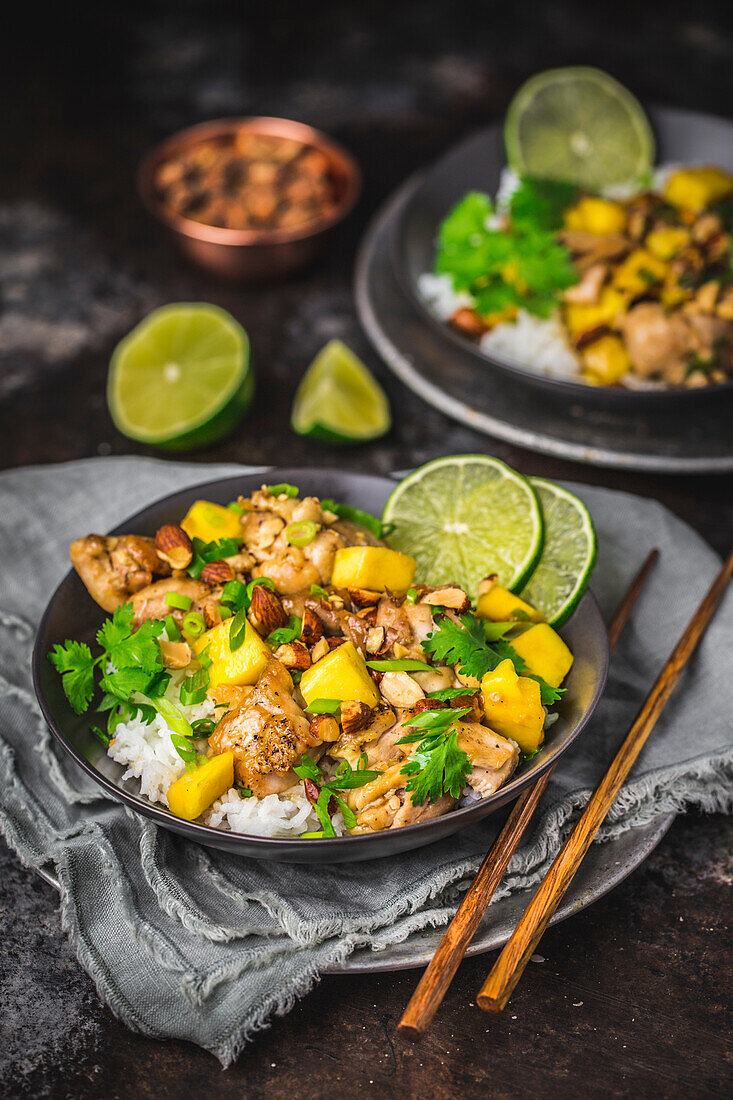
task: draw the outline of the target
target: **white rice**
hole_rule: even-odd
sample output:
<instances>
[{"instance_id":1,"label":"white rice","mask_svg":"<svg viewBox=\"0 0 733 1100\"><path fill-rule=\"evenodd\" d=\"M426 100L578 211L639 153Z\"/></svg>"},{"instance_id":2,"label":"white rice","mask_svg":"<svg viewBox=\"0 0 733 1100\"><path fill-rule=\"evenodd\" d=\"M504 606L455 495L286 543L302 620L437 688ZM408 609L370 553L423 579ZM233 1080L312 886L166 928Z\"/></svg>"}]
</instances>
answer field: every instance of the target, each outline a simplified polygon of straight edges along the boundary
<instances>
[{"instance_id":1,"label":"white rice","mask_svg":"<svg viewBox=\"0 0 733 1100\"><path fill-rule=\"evenodd\" d=\"M418 290L421 295L431 307L431 311L442 321L447 322L459 308L471 308L474 304L473 299L469 294L454 291L451 276L442 274L423 273L418 280Z\"/></svg>"},{"instance_id":2,"label":"white rice","mask_svg":"<svg viewBox=\"0 0 733 1100\"><path fill-rule=\"evenodd\" d=\"M126 768L122 780L134 778L140 781L140 793L151 801L167 805L167 790L185 771L185 764L171 742L171 730L161 716L157 715L147 726L139 717L120 723L115 730L114 739L108 750L110 757ZM254 797L244 798L233 788L215 802L202 818L203 823L229 831L260 836L285 837L299 836L305 831L318 831L322 826L302 788L299 784L287 791L260 799ZM190 722L216 716L213 701L207 699L198 705L183 708L179 701L175 701ZM343 814L339 811L331 817L337 835L344 834Z\"/></svg>"}]
</instances>

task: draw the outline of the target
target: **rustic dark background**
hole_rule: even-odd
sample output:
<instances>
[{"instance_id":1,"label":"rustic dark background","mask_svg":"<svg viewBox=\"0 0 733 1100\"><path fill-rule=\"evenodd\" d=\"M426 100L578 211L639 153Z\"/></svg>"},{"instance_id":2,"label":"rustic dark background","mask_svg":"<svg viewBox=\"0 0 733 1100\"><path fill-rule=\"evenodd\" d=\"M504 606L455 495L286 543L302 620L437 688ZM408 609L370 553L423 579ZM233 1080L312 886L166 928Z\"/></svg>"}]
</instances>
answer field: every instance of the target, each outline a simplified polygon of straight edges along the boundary
<instances>
[{"instance_id":1,"label":"rustic dark background","mask_svg":"<svg viewBox=\"0 0 733 1100\"><path fill-rule=\"evenodd\" d=\"M381 473L450 452L488 449L524 471L617 486L659 498L725 552L733 539L733 479L651 477L572 466L511 448L453 424L392 381L360 333L350 292L354 248L376 206L407 175L473 128L500 118L515 88L532 71L559 64L593 63L609 70L645 100L722 113L733 112L733 21L728 3L507 3L425 0L311 4L111 0L92 6L65 5L48 12L27 4L3 32L0 205L0 460L3 467L139 450L115 432L103 401L106 367L113 344L149 309L174 300L211 300L231 310L250 331L260 387L251 415L233 437L200 456L204 460L329 464L335 453L292 436L286 423L299 373L326 339L339 335L365 356L401 412L389 438L337 456L340 464ZM195 1046L150 1041L125 1030L101 1004L61 933L56 895L3 847L0 856L0 1095L10 1097L185 1097L218 1091L221 1097L319 1097L360 1090L371 1096L720 1096L730 1090L730 1020L725 1000L731 868L729 822L721 817L680 819L644 867L600 903L550 932L503 1017L496 1020L479 1013L473 1000L491 959L466 961L426 1041L416 1049L395 1038L394 1026L417 978L411 974L327 979L284 1020L275 1021L228 1074ZM182 264L140 209L132 184L137 161L159 137L209 117L248 113L283 115L314 123L335 135L355 153L364 168L366 193L320 266L283 285L244 290L216 284Z\"/></svg>"}]
</instances>

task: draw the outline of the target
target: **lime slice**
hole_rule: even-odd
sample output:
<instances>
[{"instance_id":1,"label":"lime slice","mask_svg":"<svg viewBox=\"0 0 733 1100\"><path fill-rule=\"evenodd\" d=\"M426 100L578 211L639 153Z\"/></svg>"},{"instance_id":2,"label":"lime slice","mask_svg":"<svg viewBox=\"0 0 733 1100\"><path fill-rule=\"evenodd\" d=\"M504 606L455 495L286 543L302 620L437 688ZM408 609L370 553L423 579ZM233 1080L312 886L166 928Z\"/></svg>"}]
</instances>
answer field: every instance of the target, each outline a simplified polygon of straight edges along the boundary
<instances>
[{"instance_id":1,"label":"lime slice","mask_svg":"<svg viewBox=\"0 0 733 1100\"><path fill-rule=\"evenodd\" d=\"M397 525L389 538L391 547L417 558L416 582L435 585L451 582L459 584L475 597L480 579L495 573L500 584L513 590L520 588L531 573L541 553L543 542L543 521L536 494L526 479L497 459L482 455L459 455L438 459L423 466L404 479L391 494L384 511L383 521Z\"/></svg>"},{"instance_id":2,"label":"lime slice","mask_svg":"<svg viewBox=\"0 0 733 1100\"><path fill-rule=\"evenodd\" d=\"M246 332L230 314L215 306L203 303L179 303L157 309L141 322L118 344L111 359L107 388L108 407L116 426L125 435L140 442L170 449L185 450L210 444L232 430L251 403L254 390L254 376L249 364L249 342Z\"/></svg>"},{"instance_id":3,"label":"lime slice","mask_svg":"<svg viewBox=\"0 0 733 1100\"><path fill-rule=\"evenodd\" d=\"M390 406L387 397L368 369L345 344L338 340L332 340L320 351L306 371L296 392L291 417L292 428L299 434L334 443L356 443L375 439L388 432L391 422Z\"/></svg>"},{"instance_id":4,"label":"lime slice","mask_svg":"<svg viewBox=\"0 0 733 1100\"><path fill-rule=\"evenodd\" d=\"M529 479L539 498L545 522L545 544L540 561L521 595L528 602L540 611L552 626L560 625L572 614L587 586L597 556L597 541L592 519L585 505L574 495L550 481L534 477Z\"/></svg>"},{"instance_id":5,"label":"lime slice","mask_svg":"<svg viewBox=\"0 0 733 1100\"><path fill-rule=\"evenodd\" d=\"M529 79L514 96L506 115L504 133L507 157L510 165L518 174L548 179L561 179L592 190L614 185L634 182L651 168L655 151L653 134L644 110L632 94L606 73L588 66L547 70Z\"/></svg>"}]
</instances>

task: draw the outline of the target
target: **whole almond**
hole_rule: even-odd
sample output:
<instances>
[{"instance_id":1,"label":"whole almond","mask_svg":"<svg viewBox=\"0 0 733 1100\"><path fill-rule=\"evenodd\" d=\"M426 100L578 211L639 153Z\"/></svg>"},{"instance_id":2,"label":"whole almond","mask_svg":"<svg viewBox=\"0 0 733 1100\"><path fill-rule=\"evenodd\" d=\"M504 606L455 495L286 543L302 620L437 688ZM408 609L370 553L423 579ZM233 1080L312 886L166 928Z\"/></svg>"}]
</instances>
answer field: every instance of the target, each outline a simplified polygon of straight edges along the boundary
<instances>
[{"instance_id":1,"label":"whole almond","mask_svg":"<svg viewBox=\"0 0 733 1100\"><path fill-rule=\"evenodd\" d=\"M349 596L353 604L359 608L362 608L377 605L381 597L381 592L351 586L348 590Z\"/></svg>"},{"instance_id":2,"label":"whole almond","mask_svg":"<svg viewBox=\"0 0 733 1100\"><path fill-rule=\"evenodd\" d=\"M321 639L323 634L323 624L321 620L312 608L305 606L302 617L301 640L307 645L313 645Z\"/></svg>"},{"instance_id":3,"label":"whole almond","mask_svg":"<svg viewBox=\"0 0 733 1100\"><path fill-rule=\"evenodd\" d=\"M338 721L334 716L326 714L318 714L311 717L309 727L309 732L321 742L334 742L338 740L340 736L340 730Z\"/></svg>"},{"instance_id":4,"label":"whole almond","mask_svg":"<svg viewBox=\"0 0 733 1100\"><path fill-rule=\"evenodd\" d=\"M228 562L223 560L218 560L206 564L202 570L200 578L204 583L212 585L222 584L226 583L234 578L234 570Z\"/></svg>"},{"instance_id":5,"label":"whole almond","mask_svg":"<svg viewBox=\"0 0 733 1100\"><path fill-rule=\"evenodd\" d=\"M191 540L185 531L177 525L169 524L158 529L155 538L155 546L158 556L174 569L184 569L192 562L193 552Z\"/></svg>"},{"instance_id":6,"label":"whole almond","mask_svg":"<svg viewBox=\"0 0 733 1100\"><path fill-rule=\"evenodd\" d=\"M341 705L341 724L344 734L349 736L369 725L375 715L372 707L360 701L344 701Z\"/></svg>"},{"instance_id":7,"label":"whole almond","mask_svg":"<svg viewBox=\"0 0 733 1100\"><path fill-rule=\"evenodd\" d=\"M264 585L258 584L252 590L250 612L259 625L266 636L276 629L287 625L288 616L278 595Z\"/></svg>"},{"instance_id":8,"label":"whole almond","mask_svg":"<svg viewBox=\"0 0 733 1100\"><path fill-rule=\"evenodd\" d=\"M274 656L278 660L288 669L299 670L303 671L311 666L311 657L308 651L302 642L294 641L279 646L276 650Z\"/></svg>"}]
</instances>

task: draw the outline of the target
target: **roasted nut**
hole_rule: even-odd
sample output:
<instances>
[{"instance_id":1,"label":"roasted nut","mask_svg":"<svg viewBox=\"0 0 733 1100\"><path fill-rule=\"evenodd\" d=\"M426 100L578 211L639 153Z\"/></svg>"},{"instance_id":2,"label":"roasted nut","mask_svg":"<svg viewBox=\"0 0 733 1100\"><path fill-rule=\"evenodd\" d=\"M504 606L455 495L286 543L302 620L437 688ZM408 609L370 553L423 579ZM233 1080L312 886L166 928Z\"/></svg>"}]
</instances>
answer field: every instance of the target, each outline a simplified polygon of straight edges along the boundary
<instances>
[{"instance_id":1,"label":"roasted nut","mask_svg":"<svg viewBox=\"0 0 733 1100\"><path fill-rule=\"evenodd\" d=\"M422 689L412 677L406 672L388 672L383 674L380 686L381 693L385 700L393 706L408 708L414 706L417 702L425 697Z\"/></svg>"},{"instance_id":2,"label":"roasted nut","mask_svg":"<svg viewBox=\"0 0 733 1100\"><path fill-rule=\"evenodd\" d=\"M470 600L466 592L457 585L444 585L433 589L426 593L419 602L432 606L445 607L460 612L468 610L470 606Z\"/></svg>"},{"instance_id":3,"label":"roasted nut","mask_svg":"<svg viewBox=\"0 0 733 1100\"><path fill-rule=\"evenodd\" d=\"M449 705L447 701L425 698L417 701L415 704L408 708L409 712L403 715L403 722L406 717L411 717L428 710L443 709L447 709Z\"/></svg>"},{"instance_id":4,"label":"roasted nut","mask_svg":"<svg viewBox=\"0 0 733 1100\"><path fill-rule=\"evenodd\" d=\"M375 624L378 612L377 606L373 606L360 609L357 613L357 617L363 621L365 621L371 625Z\"/></svg>"},{"instance_id":5,"label":"roasted nut","mask_svg":"<svg viewBox=\"0 0 733 1100\"><path fill-rule=\"evenodd\" d=\"M302 670L308 669L312 663L310 654L302 642L294 641L279 646L276 650L274 655L287 669Z\"/></svg>"},{"instance_id":6,"label":"roasted nut","mask_svg":"<svg viewBox=\"0 0 733 1100\"><path fill-rule=\"evenodd\" d=\"M340 736L340 729L338 721L334 716L326 714L318 714L311 717L309 727L309 733L322 742L334 742L338 740Z\"/></svg>"},{"instance_id":7,"label":"roasted nut","mask_svg":"<svg viewBox=\"0 0 733 1100\"><path fill-rule=\"evenodd\" d=\"M320 792L318 787L312 779L305 778L303 779L304 791L307 799L311 804L315 804L317 802Z\"/></svg>"},{"instance_id":8,"label":"roasted nut","mask_svg":"<svg viewBox=\"0 0 733 1100\"><path fill-rule=\"evenodd\" d=\"M370 628L367 634L365 646L366 652L370 654L378 654L384 642L385 633L384 628L380 626Z\"/></svg>"},{"instance_id":9,"label":"roasted nut","mask_svg":"<svg viewBox=\"0 0 733 1100\"><path fill-rule=\"evenodd\" d=\"M341 703L341 725L344 735L349 736L366 727L371 723L374 717L374 708L362 702L349 700Z\"/></svg>"},{"instance_id":10,"label":"roasted nut","mask_svg":"<svg viewBox=\"0 0 733 1100\"><path fill-rule=\"evenodd\" d=\"M219 560L213 562L207 563L202 570L200 578L202 582L212 585L223 584L234 579L234 570L228 562L223 560Z\"/></svg>"},{"instance_id":11,"label":"roasted nut","mask_svg":"<svg viewBox=\"0 0 733 1100\"><path fill-rule=\"evenodd\" d=\"M323 624L321 620L311 607L305 606L302 617L301 640L307 645L312 645L319 641L323 635Z\"/></svg>"},{"instance_id":12,"label":"roasted nut","mask_svg":"<svg viewBox=\"0 0 733 1100\"><path fill-rule=\"evenodd\" d=\"M470 338L477 340L488 331L488 327L481 317L476 311L466 307L457 310L449 320L449 324L457 331Z\"/></svg>"},{"instance_id":13,"label":"roasted nut","mask_svg":"<svg viewBox=\"0 0 733 1100\"><path fill-rule=\"evenodd\" d=\"M202 611L207 628L212 628L220 624L222 621L221 609L219 603L214 600L207 600L202 607Z\"/></svg>"},{"instance_id":14,"label":"roasted nut","mask_svg":"<svg viewBox=\"0 0 733 1100\"><path fill-rule=\"evenodd\" d=\"M375 606L379 601L382 593L357 587L350 587L348 590L349 597L354 605L360 608Z\"/></svg>"},{"instance_id":15,"label":"roasted nut","mask_svg":"<svg viewBox=\"0 0 733 1100\"><path fill-rule=\"evenodd\" d=\"M175 642L163 639L158 642L160 648L164 666L171 669L182 669L187 667L191 661L192 656L190 647L186 642L182 641Z\"/></svg>"},{"instance_id":16,"label":"roasted nut","mask_svg":"<svg viewBox=\"0 0 733 1100\"><path fill-rule=\"evenodd\" d=\"M311 659L312 663L316 662L326 655L329 651L329 646L327 638L321 638L313 647L311 651Z\"/></svg>"},{"instance_id":17,"label":"roasted nut","mask_svg":"<svg viewBox=\"0 0 733 1100\"><path fill-rule=\"evenodd\" d=\"M256 621L266 637L274 630L287 625L288 618L279 596L266 586L258 583L253 587L252 592L250 610L252 616Z\"/></svg>"},{"instance_id":18,"label":"roasted nut","mask_svg":"<svg viewBox=\"0 0 733 1100\"><path fill-rule=\"evenodd\" d=\"M155 546L158 556L174 569L184 569L192 562L193 552L191 540L185 531L177 525L169 524L160 528L155 535Z\"/></svg>"},{"instance_id":19,"label":"roasted nut","mask_svg":"<svg viewBox=\"0 0 733 1100\"><path fill-rule=\"evenodd\" d=\"M372 679L377 686L380 685L384 675L384 673L374 669L368 669L369 674Z\"/></svg>"},{"instance_id":20,"label":"roasted nut","mask_svg":"<svg viewBox=\"0 0 733 1100\"><path fill-rule=\"evenodd\" d=\"M577 334L572 340L573 345L577 350L581 350L585 347L611 332L610 326L604 323L590 327Z\"/></svg>"},{"instance_id":21,"label":"roasted nut","mask_svg":"<svg viewBox=\"0 0 733 1100\"><path fill-rule=\"evenodd\" d=\"M392 646L393 654L396 659L400 659L408 657L409 651L406 646L399 642L395 641Z\"/></svg>"},{"instance_id":22,"label":"roasted nut","mask_svg":"<svg viewBox=\"0 0 733 1100\"><path fill-rule=\"evenodd\" d=\"M344 637L331 637L327 639L328 649L332 650L339 647L348 640Z\"/></svg>"}]
</instances>

